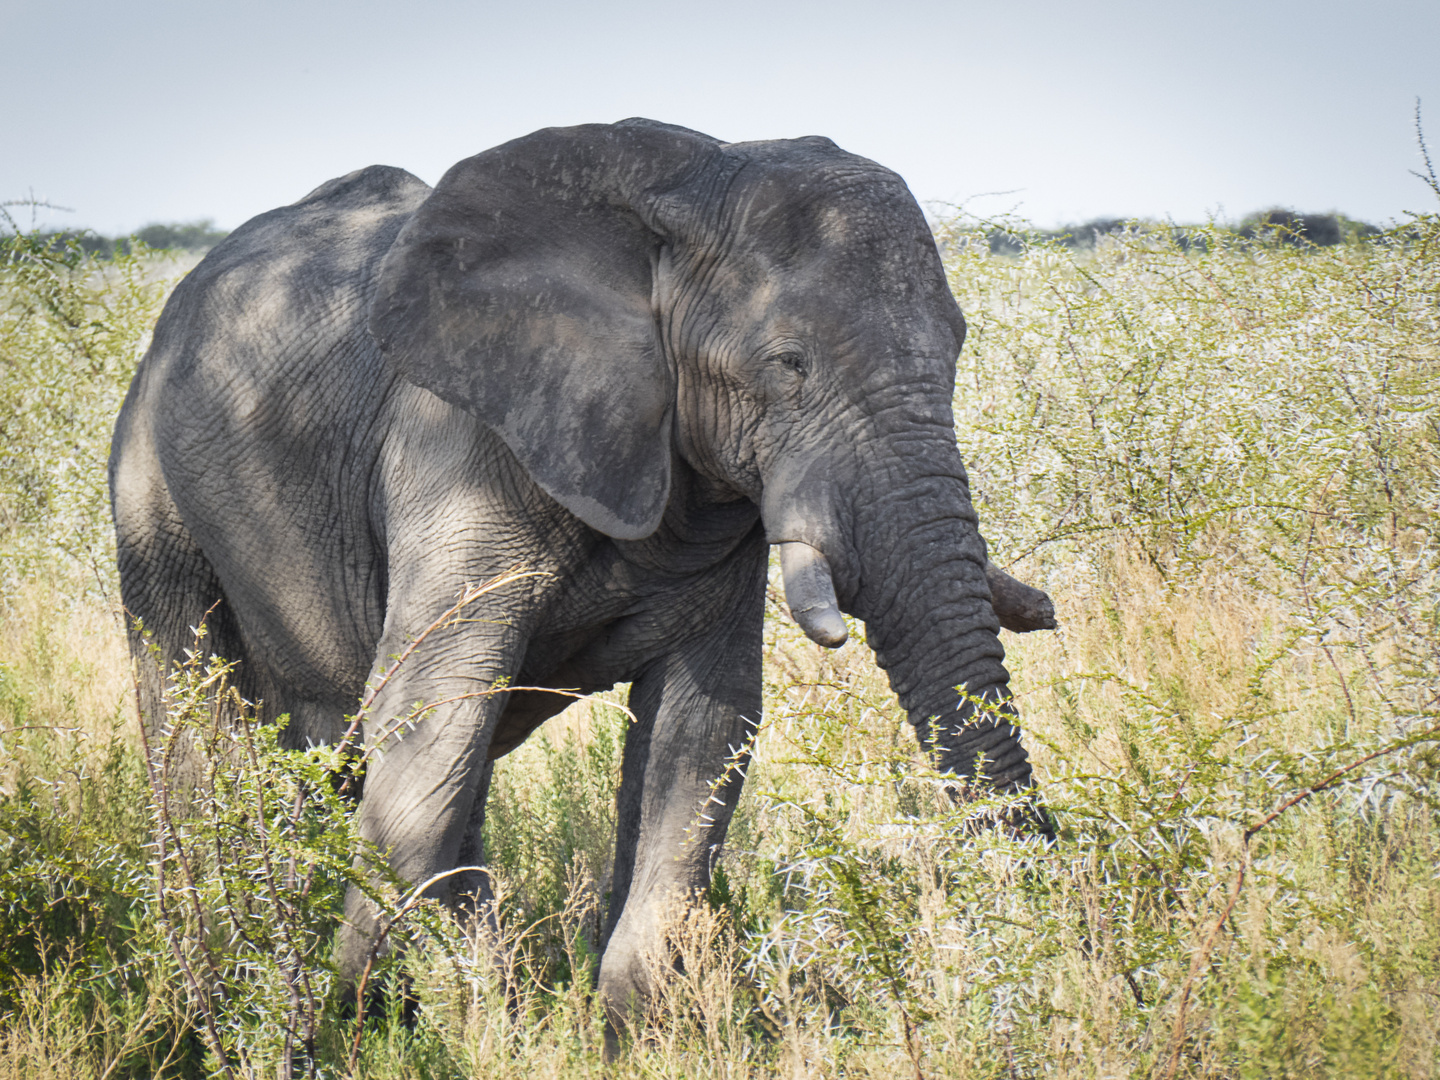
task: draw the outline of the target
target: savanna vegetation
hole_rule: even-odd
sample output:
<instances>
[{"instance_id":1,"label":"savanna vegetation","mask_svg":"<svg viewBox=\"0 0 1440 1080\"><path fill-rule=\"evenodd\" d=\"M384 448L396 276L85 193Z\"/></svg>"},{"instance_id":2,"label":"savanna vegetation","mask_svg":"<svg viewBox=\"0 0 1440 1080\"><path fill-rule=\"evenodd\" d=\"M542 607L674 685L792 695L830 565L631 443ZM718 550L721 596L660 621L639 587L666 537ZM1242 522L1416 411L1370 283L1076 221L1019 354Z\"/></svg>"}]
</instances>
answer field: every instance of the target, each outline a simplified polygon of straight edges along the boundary
<instances>
[{"instance_id":1,"label":"savanna vegetation","mask_svg":"<svg viewBox=\"0 0 1440 1080\"><path fill-rule=\"evenodd\" d=\"M166 795L167 741L142 739L110 551L104 470L111 420L177 267L138 244L105 255L10 228L0 261L0 1075L33 1078L323 1076L386 1077L1440 1077L1440 279L1440 213L1320 246L1287 229L1124 227L1077 247L1009 223L953 219L938 229L952 284L971 325L955 396L959 436L994 559L1054 596L1062 629L1005 641L1041 794L1060 827L1055 845L989 828L996 800L951 803L860 641L822 654L788 620L776 588L767 625L767 709L743 799L708 897L676 909L671 938L679 966L665 996L620 1062L601 1066L602 1022L590 989L609 871L614 788L627 725L622 696L580 703L499 765L487 826L499 918L470 937L401 882L375 883L336 783L338 751L283 752L269 729L214 720L226 673L200 640L171 701L168 730L193 741L210 765L182 805ZM341 1002L327 953L344 888L353 879L371 888L397 944L367 976L389 1009L360 1026ZM1012 255L991 253L996 230L1019 240Z\"/></svg>"},{"instance_id":2,"label":"savanna vegetation","mask_svg":"<svg viewBox=\"0 0 1440 1080\"><path fill-rule=\"evenodd\" d=\"M170 252L203 252L214 246L228 234L227 230L218 229L210 218L179 223L153 223L140 227L133 235L122 237L108 237L89 230L57 230L38 233L58 252L73 244L86 253L109 257L118 254L162 250Z\"/></svg>"}]
</instances>

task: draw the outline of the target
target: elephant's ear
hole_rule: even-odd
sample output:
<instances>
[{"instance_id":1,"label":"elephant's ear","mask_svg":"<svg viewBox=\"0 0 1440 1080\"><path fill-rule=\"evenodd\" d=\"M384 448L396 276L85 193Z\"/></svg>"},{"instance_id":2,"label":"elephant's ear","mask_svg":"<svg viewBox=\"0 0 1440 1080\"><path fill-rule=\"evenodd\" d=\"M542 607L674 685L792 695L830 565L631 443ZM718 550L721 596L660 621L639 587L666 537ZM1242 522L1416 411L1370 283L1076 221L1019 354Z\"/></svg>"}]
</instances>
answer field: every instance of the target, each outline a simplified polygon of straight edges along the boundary
<instances>
[{"instance_id":1,"label":"elephant's ear","mask_svg":"<svg viewBox=\"0 0 1440 1080\"><path fill-rule=\"evenodd\" d=\"M388 360L403 377L477 416L500 435L541 488L589 525L615 538L645 537L658 526L669 492L675 378L662 352L652 279L663 239L647 223L649 206L702 170L718 151L718 143L702 135L648 121L540 131L461 162L448 172L400 233L381 268L369 325Z\"/></svg>"}]
</instances>

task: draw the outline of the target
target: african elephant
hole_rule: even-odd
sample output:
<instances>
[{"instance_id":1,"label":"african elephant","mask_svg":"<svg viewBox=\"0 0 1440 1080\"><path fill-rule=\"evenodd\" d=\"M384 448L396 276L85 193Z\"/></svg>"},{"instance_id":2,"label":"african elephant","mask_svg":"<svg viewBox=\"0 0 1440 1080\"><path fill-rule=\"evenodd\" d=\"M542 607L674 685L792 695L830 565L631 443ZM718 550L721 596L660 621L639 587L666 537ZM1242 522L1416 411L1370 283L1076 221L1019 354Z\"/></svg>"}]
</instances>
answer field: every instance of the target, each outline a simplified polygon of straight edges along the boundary
<instances>
[{"instance_id":1,"label":"african elephant","mask_svg":"<svg viewBox=\"0 0 1440 1080\"><path fill-rule=\"evenodd\" d=\"M987 778L1004 789L1028 786L1032 772L1011 717L999 629L1054 625L1048 597L989 568L951 415L956 358L966 332L924 217L899 176L822 138L732 144L649 120L539 131L458 163L432 188L399 168L366 167L241 226L180 283L162 314L117 423L109 471L124 603L173 662L208 609L213 651L239 662L242 693L289 717L290 744L337 740L362 693L464 587L519 566L532 572L485 597L482 615L440 626L376 694L368 737L420 700L433 704L412 732L371 764L357 813L361 829L410 881L478 862L490 765L571 700L540 687L594 692L628 680L634 720L624 745L614 882L598 985L611 1014L650 989L641 956L657 942L659 912L671 895L705 886L744 776L725 764L760 718L763 607L769 545L780 545L789 608L810 637L830 647L846 639L842 610L865 622L867 639L922 739L933 739L940 767L970 776L982 751ZM354 974L367 954L375 921L353 892L341 941L342 967ZM462 874L435 887L458 905L484 883ZM159 676L142 688L142 708L154 709ZM980 712L956 688L997 705Z\"/></svg>"}]
</instances>

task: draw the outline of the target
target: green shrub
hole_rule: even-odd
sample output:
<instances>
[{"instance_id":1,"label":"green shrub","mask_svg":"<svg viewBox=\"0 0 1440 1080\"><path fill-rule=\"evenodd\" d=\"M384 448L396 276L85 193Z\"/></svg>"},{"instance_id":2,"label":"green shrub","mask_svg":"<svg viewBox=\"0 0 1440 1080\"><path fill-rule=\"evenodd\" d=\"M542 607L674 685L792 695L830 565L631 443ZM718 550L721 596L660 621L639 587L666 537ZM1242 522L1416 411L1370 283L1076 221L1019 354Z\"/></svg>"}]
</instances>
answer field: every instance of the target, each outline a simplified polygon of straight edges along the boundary
<instances>
[{"instance_id":1,"label":"green shrub","mask_svg":"<svg viewBox=\"0 0 1440 1080\"><path fill-rule=\"evenodd\" d=\"M994 799L955 804L922 756L866 649L821 653L783 617L776 589L767 626L766 717L710 902L676 914L670 937L683 968L615 1076L1435 1076L1440 1073L1440 741L1440 429L1434 420L1440 368L1440 219L1431 214L1363 242L1299 245L1218 228L1109 230L1084 251L1014 228L1015 255L990 254L990 224L955 220L941 230L947 265L971 327L955 396L961 446L995 559L1053 593L1062 629L1005 642L1042 796L1060 824L1055 846L982 825L1020 808ZM121 624L112 611L103 470L109 422L165 286L147 255L100 262L14 236L0 265L0 549L0 1074L77 1076L313 1073L394 1076L600 1075L601 1027L590 989L613 848L613 793L627 720L614 704L587 703L496 764L486 831L499 919L468 931L379 876L324 777L339 758L279 751L269 730L212 724L206 682L223 671L197 654L175 699L176 726L198 736L212 766L189 817L161 809L133 715ZM380 962L375 978L420 1002L409 1027L398 1002L360 1033L337 999L326 950L341 889L351 880L374 890L407 947Z\"/></svg>"},{"instance_id":2,"label":"green shrub","mask_svg":"<svg viewBox=\"0 0 1440 1080\"><path fill-rule=\"evenodd\" d=\"M35 234L0 235L0 581L8 594L22 581L44 571L59 552L92 571L98 588L110 588L115 580L113 546L105 487L110 435L119 406L165 296L164 267L142 248L104 260L85 252L76 240L57 246Z\"/></svg>"}]
</instances>

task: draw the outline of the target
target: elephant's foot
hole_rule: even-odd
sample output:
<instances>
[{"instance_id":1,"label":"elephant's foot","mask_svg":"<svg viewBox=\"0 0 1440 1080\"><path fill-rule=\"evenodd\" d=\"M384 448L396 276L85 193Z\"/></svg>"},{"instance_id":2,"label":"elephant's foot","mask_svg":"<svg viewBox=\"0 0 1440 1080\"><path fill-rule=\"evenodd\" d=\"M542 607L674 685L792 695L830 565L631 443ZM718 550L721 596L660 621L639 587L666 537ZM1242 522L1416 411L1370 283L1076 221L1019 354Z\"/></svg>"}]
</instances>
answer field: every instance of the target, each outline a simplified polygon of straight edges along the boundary
<instances>
[{"instance_id":1,"label":"elephant's foot","mask_svg":"<svg viewBox=\"0 0 1440 1080\"><path fill-rule=\"evenodd\" d=\"M620 1059L622 1052L622 1046L620 1034L608 1017L604 1026L604 1038L602 1050L602 1064L612 1064Z\"/></svg>"},{"instance_id":2,"label":"elephant's foot","mask_svg":"<svg viewBox=\"0 0 1440 1080\"><path fill-rule=\"evenodd\" d=\"M992 606L1002 628L1019 633L1045 629L1055 629L1057 625L1053 602L1044 591L1024 584L987 560L985 567L986 576L992 595Z\"/></svg>"},{"instance_id":3,"label":"elephant's foot","mask_svg":"<svg viewBox=\"0 0 1440 1080\"><path fill-rule=\"evenodd\" d=\"M353 997L360 982L376 964L384 951L383 943L378 943L380 928L371 903L360 890L352 886L347 894L343 920L337 932L334 959L337 970L349 996Z\"/></svg>"},{"instance_id":4,"label":"elephant's foot","mask_svg":"<svg viewBox=\"0 0 1440 1080\"><path fill-rule=\"evenodd\" d=\"M616 941L613 937L602 959L598 986L600 1002L606 1018L604 1056L606 1061L614 1061L620 1052L623 1037L634 1033L642 1024L653 997L654 990L651 980L653 964L634 946L637 942Z\"/></svg>"},{"instance_id":5,"label":"elephant's foot","mask_svg":"<svg viewBox=\"0 0 1440 1080\"><path fill-rule=\"evenodd\" d=\"M610 979L606 979L606 962L602 960L599 990L600 1000L605 1019L603 1036L602 1061L607 1064L617 1062L629 1046L638 1040L644 1041L647 1019L653 1019L652 1013L659 991L652 981L657 973L655 962L643 958L636 974L615 974L615 965L610 965Z\"/></svg>"},{"instance_id":6,"label":"elephant's foot","mask_svg":"<svg viewBox=\"0 0 1440 1080\"><path fill-rule=\"evenodd\" d=\"M605 947L598 978L599 999L606 1018L604 1055L606 1061L614 1061L625 1041L638 1035L661 992L659 984L673 969L674 963L667 933L668 927L683 915L685 904L673 901L666 904L628 904Z\"/></svg>"}]
</instances>

